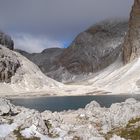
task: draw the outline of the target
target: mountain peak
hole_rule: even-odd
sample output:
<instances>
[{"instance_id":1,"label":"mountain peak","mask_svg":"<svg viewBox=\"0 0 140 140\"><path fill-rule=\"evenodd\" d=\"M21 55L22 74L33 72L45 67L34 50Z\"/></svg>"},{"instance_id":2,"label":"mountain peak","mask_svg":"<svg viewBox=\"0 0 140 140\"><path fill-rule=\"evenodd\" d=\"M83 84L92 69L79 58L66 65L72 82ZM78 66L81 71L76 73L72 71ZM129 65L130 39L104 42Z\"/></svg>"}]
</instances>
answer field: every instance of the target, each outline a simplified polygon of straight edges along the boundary
<instances>
[{"instance_id":1,"label":"mountain peak","mask_svg":"<svg viewBox=\"0 0 140 140\"><path fill-rule=\"evenodd\" d=\"M140 56L140 0L135 0L132 9L130 16L129 25L129 29L127 35L126 35L123 47L123 59L125 64L131 61Z\"/></svg>"}]
</instances>

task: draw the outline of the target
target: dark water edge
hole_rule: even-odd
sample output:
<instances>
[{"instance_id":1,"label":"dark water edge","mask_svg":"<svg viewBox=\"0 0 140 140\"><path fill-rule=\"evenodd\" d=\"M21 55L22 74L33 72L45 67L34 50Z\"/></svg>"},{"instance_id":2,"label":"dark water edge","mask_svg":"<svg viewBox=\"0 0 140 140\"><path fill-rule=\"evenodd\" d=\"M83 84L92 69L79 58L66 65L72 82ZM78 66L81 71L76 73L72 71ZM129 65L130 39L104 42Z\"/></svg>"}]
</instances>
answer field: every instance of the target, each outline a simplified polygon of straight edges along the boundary
<instances>
[{"instance_id":1,"label":"dark water edge","mask_svg":"<svg viewBox=\"0 0 140 140\"><path fill-rule=\"evenodd\" d=\"M51 97L38 97L32 98L18 98L10 99L11 101L14 105L23 106L27 108L34 109L35 109L41 112L46 110L55 111L73 110L75 110L81 108L83 108L89 103L94 100L98 102L101 106L102 107L110 107L112 103L116 103L123 102L127 99L130 98L135 98L135 99L140 101L140 95L132 94L134 95L108 95L84 96L69 96Z\"/></svg>"}]
</instances>

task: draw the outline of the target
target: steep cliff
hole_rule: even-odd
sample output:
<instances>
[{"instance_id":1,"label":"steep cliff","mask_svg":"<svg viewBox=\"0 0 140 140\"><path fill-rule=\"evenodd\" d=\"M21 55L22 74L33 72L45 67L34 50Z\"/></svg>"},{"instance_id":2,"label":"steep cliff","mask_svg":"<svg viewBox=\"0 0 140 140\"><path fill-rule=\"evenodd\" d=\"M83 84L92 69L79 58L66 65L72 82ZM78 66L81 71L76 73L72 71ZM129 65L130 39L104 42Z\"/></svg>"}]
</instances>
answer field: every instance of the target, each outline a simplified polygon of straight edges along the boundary
<instances>
[{"instance_id":1,"label":"steep cliff","mask_svg":"<svg viewBox=\"0 0 140 140\"><path fill-rule=\"evenodd\" d=\"M130 16L129 25L129 29L127 35L126 35L123 47L123 59L125 64L130 62L131 61L140 56L140 0L135 0L132 9Z\"/></svg>"}]
</instances>

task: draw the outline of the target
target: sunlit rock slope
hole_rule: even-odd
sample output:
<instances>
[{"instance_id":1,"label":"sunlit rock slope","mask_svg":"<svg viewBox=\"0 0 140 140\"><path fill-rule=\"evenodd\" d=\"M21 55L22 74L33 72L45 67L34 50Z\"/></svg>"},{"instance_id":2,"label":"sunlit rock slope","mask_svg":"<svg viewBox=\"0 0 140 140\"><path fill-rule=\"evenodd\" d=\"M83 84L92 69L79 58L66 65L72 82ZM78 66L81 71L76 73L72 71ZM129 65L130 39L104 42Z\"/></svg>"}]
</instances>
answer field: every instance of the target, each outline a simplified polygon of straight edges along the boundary
<instances>
[{"instance_id":1,"label":"sunlit rock slope","mask_svg":"<svg viewBox=\"0 0 140 140\"><path fill-rule=\"evenodd\" d=\"M20 54L9 49L3 46L0 46L0 59L1 65L0 70L0 77L1 81L0 86L0 94L3 95L11 95L14 93L18 93L19 96L21 92L36 92L41 90L42 92L43 90L47 91L47 90L52 88L61 86L62 84L59 83L50 78L46 77L40 70L36 65L31 62L26 58Z\"/></svg>"}]
</instances>

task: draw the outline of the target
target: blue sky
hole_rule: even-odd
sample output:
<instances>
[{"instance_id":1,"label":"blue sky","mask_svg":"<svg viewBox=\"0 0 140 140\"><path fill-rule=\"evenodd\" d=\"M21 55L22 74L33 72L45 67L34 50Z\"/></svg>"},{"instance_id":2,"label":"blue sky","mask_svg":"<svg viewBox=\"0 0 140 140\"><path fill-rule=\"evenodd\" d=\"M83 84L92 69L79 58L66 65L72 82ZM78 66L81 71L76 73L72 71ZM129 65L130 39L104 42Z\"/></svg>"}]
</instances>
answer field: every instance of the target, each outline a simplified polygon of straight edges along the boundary
<instances>
[{"instance_id":1,"label":"blue sky","mask_svg":"<svg viewBox=\"0 0 140 140\"><path fill-rule=\"evenodd\" d=\"M41 52L43 49L53 47L67 47L71 42L78 34L86 29L92 25L100 21L111 18L127 18L129 15L133 1L134 0L0 0L1 4L0 5L0 16L1 20L0 25L0 29L5 32L11 35L15 42L15 47L31 52Z\"/></svg>"}]
</instances>

